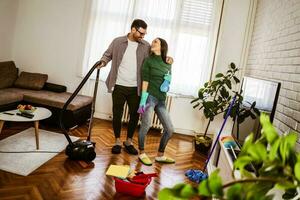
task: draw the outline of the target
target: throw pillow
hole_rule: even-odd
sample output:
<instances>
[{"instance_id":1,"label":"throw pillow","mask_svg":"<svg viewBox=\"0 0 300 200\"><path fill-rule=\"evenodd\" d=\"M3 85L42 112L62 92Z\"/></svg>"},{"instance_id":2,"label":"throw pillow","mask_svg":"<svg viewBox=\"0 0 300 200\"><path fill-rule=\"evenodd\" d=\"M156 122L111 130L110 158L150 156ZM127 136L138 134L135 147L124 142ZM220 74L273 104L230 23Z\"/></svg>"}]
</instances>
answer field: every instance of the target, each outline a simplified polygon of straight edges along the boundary
<instances>
[{"instance_id":1,"label":"throw pillow","mask_svg":"<svg viewBox=\"0 0 300 200\"><path fill-rule=\"evenodd\" d=\"M47 74L33 73L25 72L21 72L21 73L17 80L16 80L14 85L19 88L29 89L36 90L41 90L43 87L48 78L48 76Z\"/></svg>"},{"instance_id":2,"label":"throw pillow","mask_svg":"<svg viewBox=\"0 0 300 200\"><path fill-rule=\"evenodd\" d=\"M18 70L15 65L13 61L7 61L5 62L0 62L0 89L5 88L12 87L18 76Z\"/></svg>"}]
</instances>

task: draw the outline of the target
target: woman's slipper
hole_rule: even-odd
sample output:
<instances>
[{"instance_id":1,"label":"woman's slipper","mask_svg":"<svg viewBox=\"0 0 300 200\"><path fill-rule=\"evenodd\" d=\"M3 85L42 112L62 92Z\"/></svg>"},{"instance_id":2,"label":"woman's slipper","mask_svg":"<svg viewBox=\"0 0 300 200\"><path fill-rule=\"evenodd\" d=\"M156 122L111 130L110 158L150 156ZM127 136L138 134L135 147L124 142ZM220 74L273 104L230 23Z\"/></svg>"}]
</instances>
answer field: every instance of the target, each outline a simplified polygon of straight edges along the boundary
<instances>
[{"instance_id":1,"label":"woman's slipper","mask_svg":"<svg viewBox=\"0 0 300 200\"><path fill-rule=\"evenodd\" d=\"M144 152L142 155L141 153L138 157L141 162L145 165L150 166L152 165L152 161L150 159Z\"/></svg>"},{"instance_id":2,"label":"woman's slipper","mask_svg":"<svg viewBox=\"0 0 300 200\"><path fill-rule=\"evenodd\" d=\"M164 163L169 164L175 163L175 160L171 158L163 156L159 156L161 157L155 157L155 161L160 163Z\"/></svg>"}]
</instances>

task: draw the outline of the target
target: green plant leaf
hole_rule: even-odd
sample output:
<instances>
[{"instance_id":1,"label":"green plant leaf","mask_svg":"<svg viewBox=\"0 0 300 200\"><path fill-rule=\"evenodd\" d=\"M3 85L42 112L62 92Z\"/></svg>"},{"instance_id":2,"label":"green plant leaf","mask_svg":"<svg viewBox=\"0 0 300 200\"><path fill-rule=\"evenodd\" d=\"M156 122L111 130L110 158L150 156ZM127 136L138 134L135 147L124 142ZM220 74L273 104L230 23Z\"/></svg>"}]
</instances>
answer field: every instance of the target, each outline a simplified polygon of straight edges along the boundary
<instances>
[{"instance_id":1,"label":"green plant leaf","mask_svg":"<svg viewBox=\"0 0 300 200\"><path fill-rule=\"evenodd\" d=\"M291 182L289 181L284 181L282 182L277 183L276 182L275 187L282 190L292 189L298 187Z\"/></svg>"},{"instance_id":2,"label":"green plant leaf","mask_svg":"<svg viewBox=\"0 0 300 200\"><path fill-rule=\"evenodd\" d=\"M200 103L199 102L197 103L193 106L194 109L199 106L200 106Z\"/></svg>"},{"instance_id":3,"label":"green plant leaf","mask_svg":"<svg viewBox=\"0 0 300 200\"><path fill-rule=\"evenodd\" d=\"M269 157L269 158L272 162L277 156L278 149L280 145L280 138L279 138L277 139L273 142L273 143L270 148Z\"/></svg>"},{"instance_id":4,"label":"green plant leaf","mask_svg":"<svg viewBox=\"0 0 300 200\"><path fill-rule=\"evenodd\" d=\"M274 177L281 178L279 177L285 178L285 176L283 175L279 175L281 174L277 173L282 171L282 166L280 161L276 160L270 162L268 161L264 162L263 166L258 170L258 172L260 176Z\"/></svg>"},{"instance_id":5,"label":"green plant leaf","mask_svg":"<svg viewBox=\"0 0 300 200\"><path fill-rule=\"evenodd\" d=\"M214 76L217 78L223 77L225 76L221 73L219 73Z\"/></svg>"},{"instance_id":6,"label":"green plant leaf","mask_svg":"<svg viewBox=\"0 0 300 200\"><path fill-rule=\"evenodd\" d=\"M233 78L236 84L240 83L240 80L235 76L233 76Z\"/></svg>"},{"instance_id":7,"label":"green plant leaf","mask_svg":"<svg viewBox=\"0 0 300 200\"><path fill-rule=\"evenodd\" d=\"M247 178L253 178L256 176L254 174L246 170L246 168L242 169L241 168L240 172L242 176L242 177Z\"/></svg>"},{"instance_id":8,"label":"green plant leaf","mask_svg":"<svg viewBox=\"0 0 300 200\"><path fill-rule=\"evenodd\" d=\"M226 192L227 199L234 200L243 200L243 196L242 193L243 195L242 189L242 185L240 184L234 184L234 185L230 187L227 191L227 194Z\"/></svg>"},{"instance_id":9,"label":"green plant leaf","mask_svg":"<svg viewBox=\"0 0 300 200\"><path fill-rule=\"evenodd\" d=\"M191 104L196 102L201 99L199 98L195 98L197 99L194 99L190 102Z\"/></svg>"},{"instance_id":10,"label":"green plant leaf","mask_svg":"<svg viewBox=\"0 0 300 200\"><path fill-rule=\"evenodd\" d=\"M300 161L299 161L295 164L294 168L294 172L295 176L299 182L300 180Z\"/></svg>"},{"instance_id":11,"label":"green plant leaf","mask_svg":"<svg viewBox=\"0 0 300 200\"><path fill-rule=\"evenodd\" d=\"M254 101L251 105L251 107L249 108L253 109L256 105L256 101Z\"/></svg>"},{"instance_id":12,"label":"green plant leaf","mask_svg":"<svg viewBox=\"0 0 300 200\"><path fill-rule=\"evenodd\" d=\"M218 197L219 197L223 196L222 183L222 181L219 175L218 176L219 170L218 168L217 170L216 170L210 174L208 181L208 185L211 192Z\"/></svg>"},{"instance_id":13,"label":"green plant leaf","mask_svg":"<svg viewBox=\"0 0 300 200\"><path fill-rule=\"evenodd\" d=\"M224 79L225 83L229 89L232 89L232 86L230 80L226 79L225 80Z\"/></svg>"},{"instance_id":14,"label":"green plant leaf","mask_svg":"<svg viewBox=\"0 0 300 200\"><path fill-rule=\"evenodd\" d=\"M249 147L253 145L253 141L254 135L252 132L251 134L247 136L244 143L242 147L242 151L241 149L242 153L243 153L247 152Z\"/></svg>"},{"instance_id":15,"label":"green plant leaf","mask_svg":"<svg viewBox=\"0 0 300 200\"><path fill-rule=\"evenodd\" d=\"M233 63L230 63L230 68L232 69L236 69L236 67L235 63L231 62Z\"/></svg>"},{"instance_id":16,"label":"green plant leaf","mask_svg":"<svg viewBox=\"0 0 300 200\"><path fill-rule=\"evenodd\" d=\"M229 95L229 94L225 87L221 87L220 92L221 96L226 99Z\"/></svg>"},{"instance_id":17,"label":"green plant leaf","mask_svg":"<svg viewBox=\"0 0 300 200\"><path fill-rule=\"evenodd\" d=\"M297 133L293 132L291 132L285 137L288 147L288 148L293 149L295 147L298 137Z\"/></svg>"},{"instance_id":18,"label":"green plant leaf","mask_svg":"<svg viewBox=\"0 0 300 200\"><path fill-rule=\"evenodd\" d=\"M263 144L259 143L255 143L255 144L249 147L247 151L247 152L253 159L254 160L260 162L266 159L267 155L267 151L265 146Z\"/></svg>"},{"instance_id":19,"label":"green plant leaf","mask_svg":"<svg viewBox=\"0 0 300 200\"><path fill-rule=\"evenodd\" d=\"M247 165L253 161L252 158L246 155L242 156L239 156L234 162L234 166L236 169L240 169L241 170Z\"/></svg>"},{"instance_id":20,"label":"green plant leaf","mask_svg":"<svg viewBox=\"0 0 300 200\"><path fill-rule=\"evenodd\" d=\"M186 185L182 188L180 192L180 196L184 198L190 198L196 195L197 194L196 190L190 185L188 184Z\"/></svg>"},{"instance_id":21,"label":"green plant leaf","mask_svg":"<svg viewBox=\"0 0 300 200\"><path fill-rule=\"evenodd\" d=\"M204 180L199 184L198 189L198 194L201 195L208 197L211 197L212 196L208 186L208 180L206 180L208 179Z\"/></svg>"},{"instance_id":22,"label":"green plant leaf","mask_svg":"<svg viewBox=\"0 0 300 200\"><path fill-rule=\"evenodd\" d=\"M174 185L172 189L174 190L178 190L179 191L187 184L184 183L179 183L175 185L175 187Z\"/></svg>"},{"instance_id":23,"label":"green plant leaf","mask_svg":"<svg viewBox=\"0 0 300 200\"><path fill-rule=\"evenodd\" d=\"M244 123L245 117L244 115L240 115L239 117L238 115L237 122L237 123L241 124L243 121Z\"/></svg>"},{"instance_id":24,"label":"green plant leaf","mask_svg":"<svg viewBox=\"0 0 300 200\"><path fill-rule=\"evenodd\" d=\"M263 113L262 113L260 117L260 120L263 130L262 129L262 134L266 137L268 142L271 144L278 138L278 135L275 129L272 125L270 121L270 120L269 116Z\"/></svg>"},{"instance_id":25,"label":"green plant leaf","mask_svg":"<svg viewBox=\"0 0 300 200\"><path fill-rule=\"evenodd\" d=\"M233 106L230 113L230 117L232 117L234 119L236 117L238 108L236 107L238 106L234 106L234 108ZM223 114L225 114L224 117L224 119L226 115L229 108L225 111L227 112Z\"/></svg>"},{"instance_id":26,"label":"green plant leaf","mask_svg":"<svg viewBox=\"0 0 300 200\"><path fill-rule=\"evenodd\" d=\"M257 108L253 108L253 111L257 114L255 115L260 116L261 113L260 112Z\"/></svg>"},{"instance_id":27,"label":"green plant leaf","mask_svg":"<svg viewBox=\"0 0 300 200\"><path fill-rule=\"evenodd\" d=\"M198 93L198 95L199 99L198 97L199 100L204 98L204 97L203 93Z\"/></svg>"},{"instance_id":28,"label":"green plant leaf","mask_svg":"<svg viewBox=\"0 0 300 200\"><path fill-rule=\"evenodd\" d=\"M279 148L280 153L282 160L283 165L286 161L289 155L289 151L288 144L285 137L284 136L281 140L281 142Z\"/></svg>"},{"instance_id":29,"label":"green plant leaf","mask_svg":"<svg viewBox=\"0 0 300 200\"><path fill-rule=\"evenodd\" d=\"M187 200L186 198L182 198L178 197L174 194L173 189L167 188L162 189L161 191L159 191L158 195L158 199L161 200Z\"/></svg>"},{"instance_id":30,"label":"green plant leaf","mask_svg":"<svg viewBox=\"0 0 300 200\"><path fill-rule=\"evenodd\" d=\"M268 196L266 195L268 191L272 188L273 188L273 183L267 182L262 182L258 181L255 183L249 183L247 188L243 188L245 193L246 198L244 199L255 200L259 200L272 199L271 196Z\"/></svg>"}]
</instances>

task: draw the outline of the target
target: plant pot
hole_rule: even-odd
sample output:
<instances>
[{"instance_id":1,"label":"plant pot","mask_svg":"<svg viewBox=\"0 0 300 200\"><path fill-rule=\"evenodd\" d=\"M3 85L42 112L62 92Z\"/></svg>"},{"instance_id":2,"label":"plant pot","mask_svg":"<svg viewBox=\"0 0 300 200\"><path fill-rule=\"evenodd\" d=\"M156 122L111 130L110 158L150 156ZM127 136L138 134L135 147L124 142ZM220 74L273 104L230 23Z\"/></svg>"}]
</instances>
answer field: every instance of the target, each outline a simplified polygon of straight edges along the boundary
<instances>
[{"instance_id":1,"label":"plant pot","mask_svg":"<svg viewBox=\"0 0 300 200\"><path fill-rule=\"evenodd\" d=\"M208 155L210 149L213 141L212 138L208 137L209 136L199 135L195 135L194 141L195 147L195 149L199 152L203 154Z\"/></svg>"}]
</instances>

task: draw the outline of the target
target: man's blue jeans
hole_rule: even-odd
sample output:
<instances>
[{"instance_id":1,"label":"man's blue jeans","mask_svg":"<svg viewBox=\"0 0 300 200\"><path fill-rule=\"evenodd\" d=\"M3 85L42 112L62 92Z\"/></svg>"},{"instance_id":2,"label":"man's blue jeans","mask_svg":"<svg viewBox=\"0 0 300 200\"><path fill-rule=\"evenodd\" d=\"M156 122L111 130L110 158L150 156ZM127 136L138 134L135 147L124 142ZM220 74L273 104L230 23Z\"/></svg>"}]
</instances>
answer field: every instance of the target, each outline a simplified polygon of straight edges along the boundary
<instances>
[{"instance_id":1,"label":"man's blue jeans","mask_svg":"<svg viewBox=\"0 0 300 200\"><path fill-rule=\"evenodd\" d=\"M164 131L160 141L160 143L158 151L160 152L164 152L166 146L173 133L174 129L168 112L166 108L165 103L164 101L160 101L156 98L150 95L149 94L147 101L147 103L149 106L145 112L142 116L142 119L138 137L139 146L139 150L144 150L145 137L150 128L152 123L152 118L153 112L154 110L163 126Z\"/></svg>"}]
</instances>

